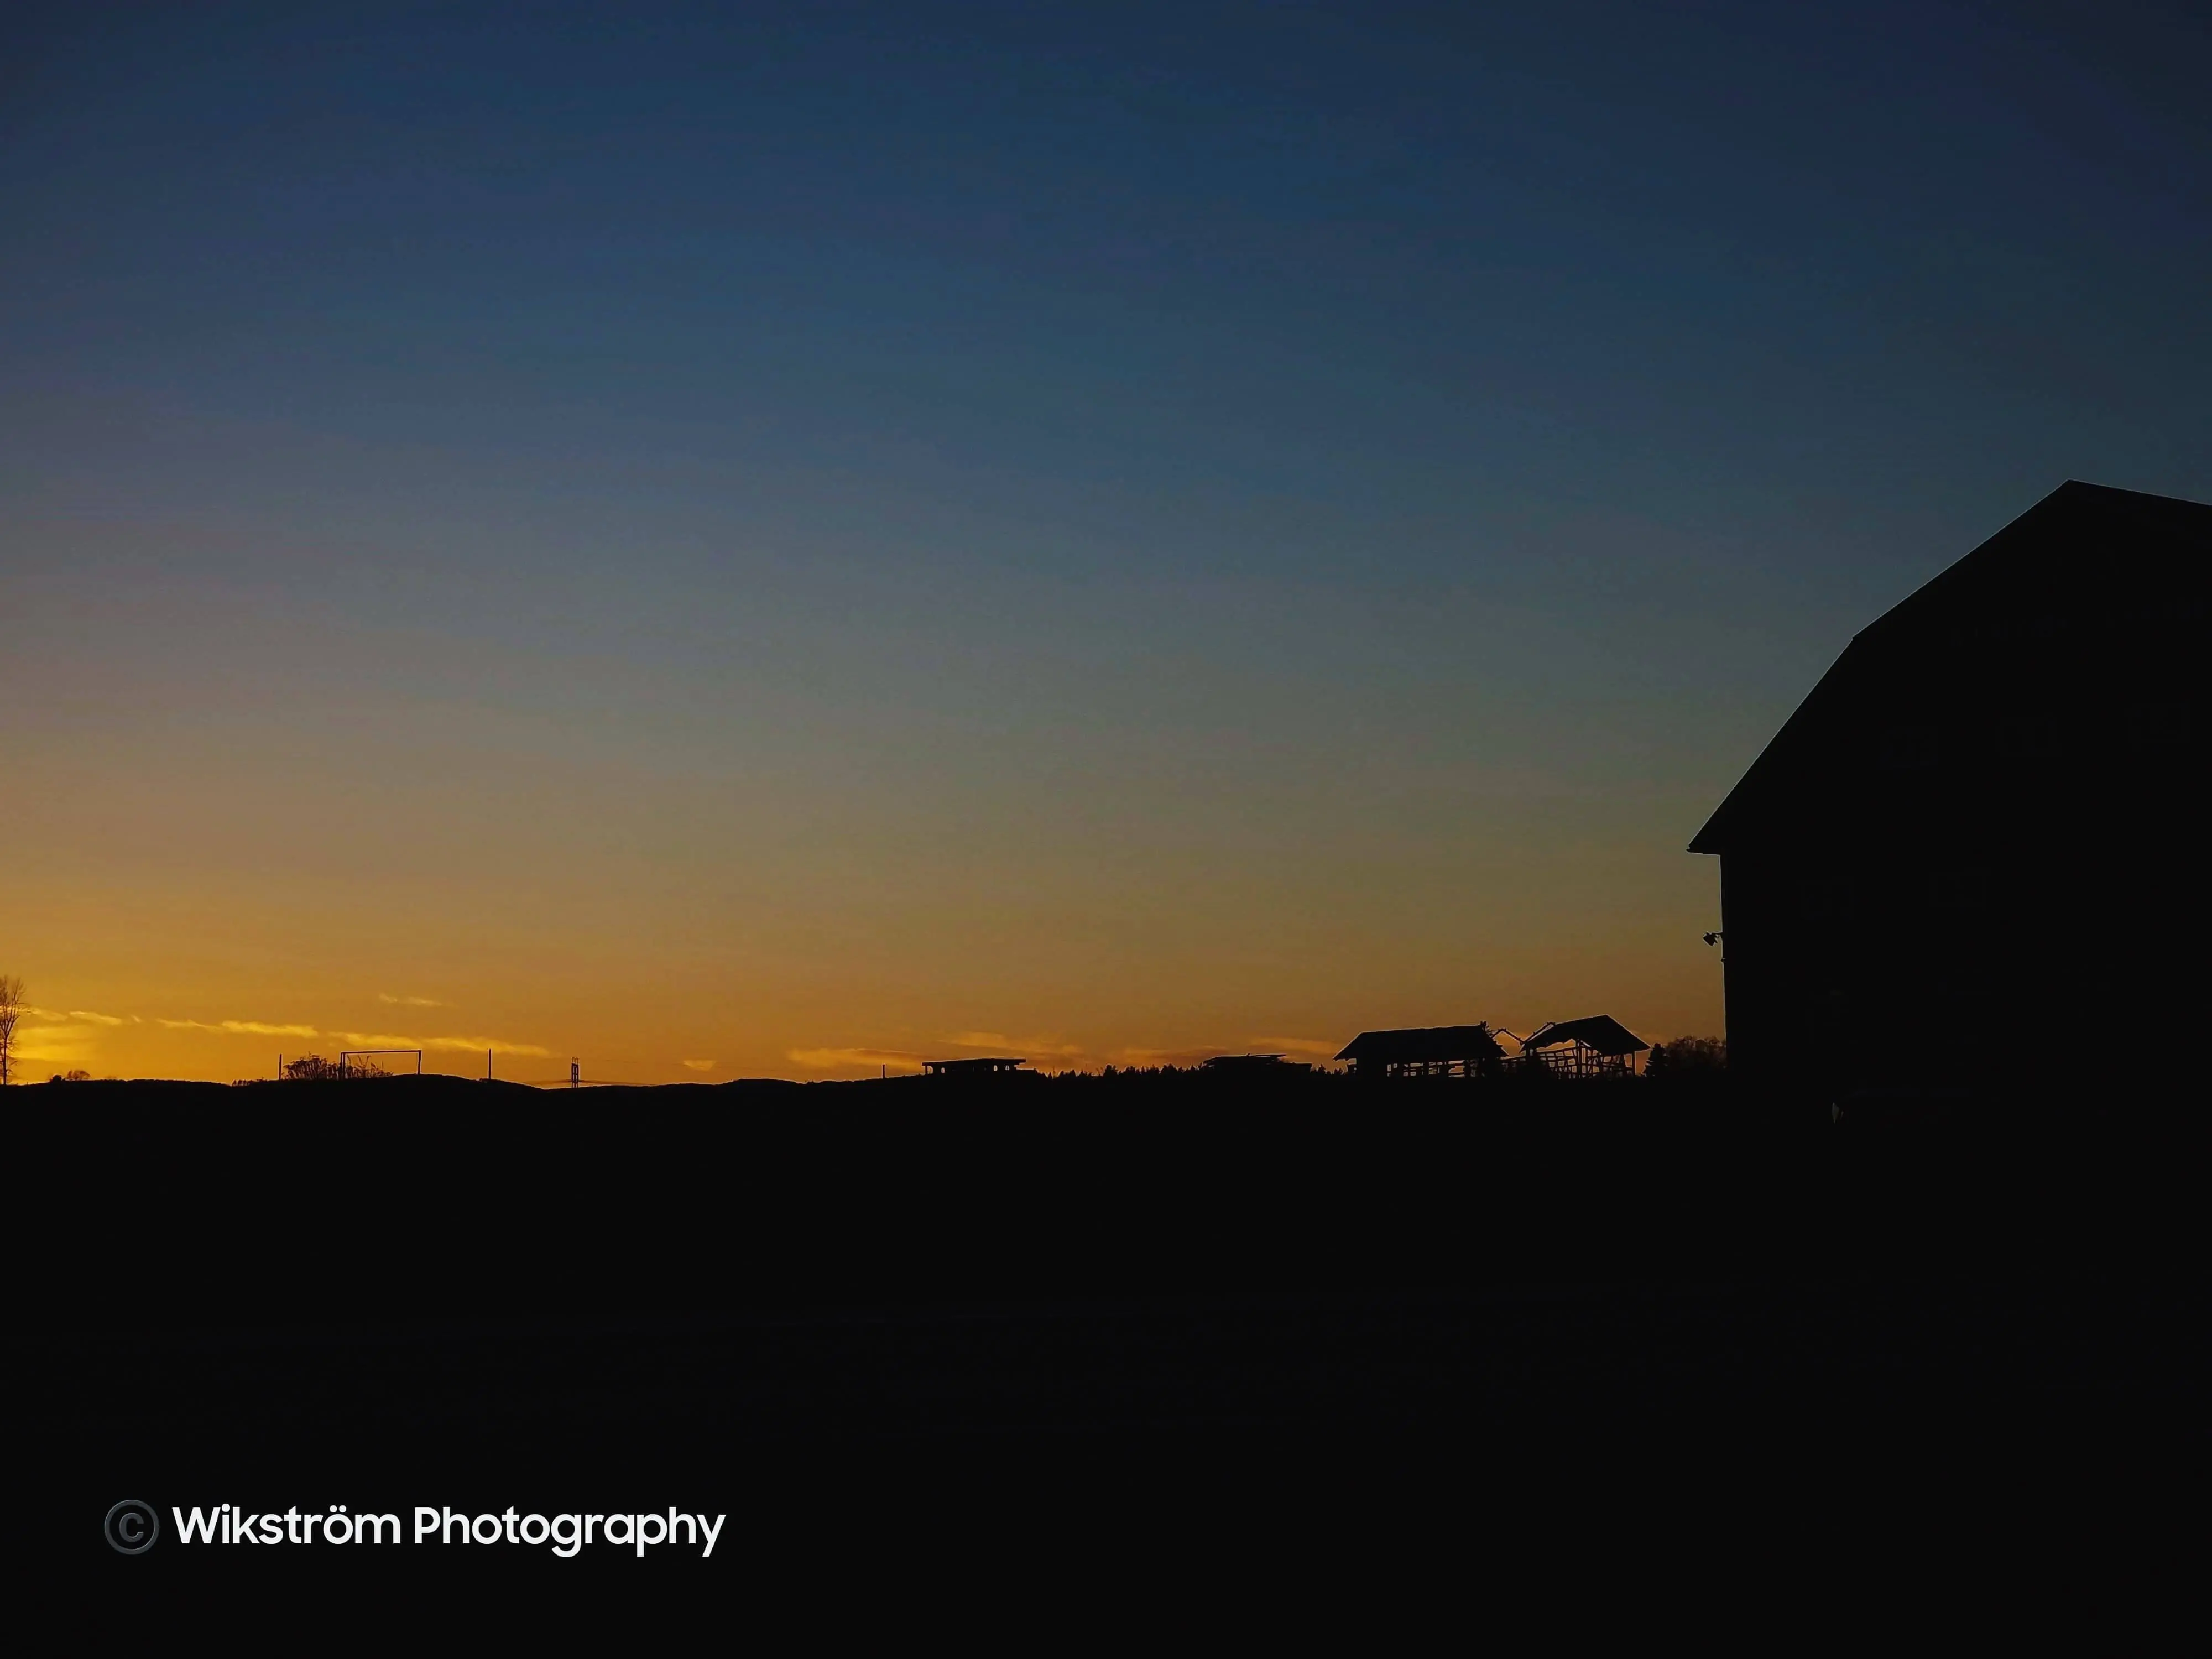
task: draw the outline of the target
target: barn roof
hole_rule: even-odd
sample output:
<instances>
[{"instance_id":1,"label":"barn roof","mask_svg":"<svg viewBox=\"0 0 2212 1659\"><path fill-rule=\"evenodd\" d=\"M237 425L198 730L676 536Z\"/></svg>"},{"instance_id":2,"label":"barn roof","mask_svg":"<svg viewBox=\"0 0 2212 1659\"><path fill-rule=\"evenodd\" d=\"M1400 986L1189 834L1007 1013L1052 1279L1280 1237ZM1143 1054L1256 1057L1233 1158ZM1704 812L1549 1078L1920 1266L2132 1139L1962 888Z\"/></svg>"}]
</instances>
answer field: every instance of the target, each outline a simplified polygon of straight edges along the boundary
<instances>
[{"instance_id":1,"label":"barn roof","mask_svg":"<svg viewBox=\"0 0 2212 1659\"><path fill-rule=\"evenodd\" d=\"M1358 1035L1335 1057L1339 1060L1369 1060L1382 1063L1424 1063L1501 1058L1504 1052L1485 1023L1469 1025L1365 1031Z\"/></svg>"},{"instance_id":2,"label":"barn roof","mask_svg":"<svg viewBox=\"0 0 2212 1659\"><path fill-rule=\"evenodd\" d=\"M1864 769L1883 744L1912 744L1930 711L1960 705L1962 686L2014 703L2036 687L2050 692L2060 671L2098 685L2124 677L2101 672L2096 665L2155 660L2159 641L2194 638L2204 625L2206 572L2212 565L2212 506L2069 480L1858 633L1698 831L1689 851L1723 854L1809 826L1837 823L1838 808L1864 797ZM1911 833L1910 816L1886 820L1892 831Z\"/></svg>"},{"instance_id":3,"label":"barn roof","mask_svg":"<svg viewBox=\"0 0 2212 1659\"><path fill-rule=\"evenodd\" d=\"M1528 1037L1523 1049L1536 1049L1577 1041L1601 1054L1616 1057L1645 1050L1650 1047L1609 1016L1600 1015L1564 1022L1549 1022Z\"/></svg>"}]
</instances>

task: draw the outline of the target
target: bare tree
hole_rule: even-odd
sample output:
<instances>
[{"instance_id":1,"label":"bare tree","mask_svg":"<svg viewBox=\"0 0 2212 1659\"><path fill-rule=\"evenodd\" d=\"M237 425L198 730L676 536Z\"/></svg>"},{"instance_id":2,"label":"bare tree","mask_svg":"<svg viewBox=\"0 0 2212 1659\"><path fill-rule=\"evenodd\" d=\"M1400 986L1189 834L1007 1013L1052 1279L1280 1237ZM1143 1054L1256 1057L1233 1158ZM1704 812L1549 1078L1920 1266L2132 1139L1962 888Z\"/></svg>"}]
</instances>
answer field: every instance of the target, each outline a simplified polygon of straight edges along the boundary
<instances>
[{"instance_id":1,"label":"bare tree","mask_svg":"<svg viewBox=\"0 0 2212 1659\"><path fill-rule=\"evenodd\" d=\"M16 1026L25 1009L25 987L20 977L0 975L0 1086L6 1086L11 1080L12 1046Z\"/></svg>"}]
</instances>

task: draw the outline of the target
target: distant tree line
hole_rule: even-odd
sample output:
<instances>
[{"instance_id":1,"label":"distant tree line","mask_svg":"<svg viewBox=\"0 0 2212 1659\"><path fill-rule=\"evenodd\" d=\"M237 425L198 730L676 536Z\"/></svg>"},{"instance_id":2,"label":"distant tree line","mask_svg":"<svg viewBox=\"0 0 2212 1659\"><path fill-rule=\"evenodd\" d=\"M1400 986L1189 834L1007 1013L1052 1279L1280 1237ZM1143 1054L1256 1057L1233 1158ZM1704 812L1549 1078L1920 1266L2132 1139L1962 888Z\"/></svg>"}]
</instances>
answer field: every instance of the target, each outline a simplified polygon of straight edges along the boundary
<instances>
[{"instance_id":1,"label":"distant tree line","mask_svg":"<svg viewBox=\"0 0 2212 1659\"><path fill-rule=\"evenodd\" d=\"M1654 1079L1707 1077L1725 1072L1727 1062L1727 1046L1723 1038L1685 1036L1668 1043L1655 1045L1646 1064L1646 1075Z\"/></svg>"}]
</instances>

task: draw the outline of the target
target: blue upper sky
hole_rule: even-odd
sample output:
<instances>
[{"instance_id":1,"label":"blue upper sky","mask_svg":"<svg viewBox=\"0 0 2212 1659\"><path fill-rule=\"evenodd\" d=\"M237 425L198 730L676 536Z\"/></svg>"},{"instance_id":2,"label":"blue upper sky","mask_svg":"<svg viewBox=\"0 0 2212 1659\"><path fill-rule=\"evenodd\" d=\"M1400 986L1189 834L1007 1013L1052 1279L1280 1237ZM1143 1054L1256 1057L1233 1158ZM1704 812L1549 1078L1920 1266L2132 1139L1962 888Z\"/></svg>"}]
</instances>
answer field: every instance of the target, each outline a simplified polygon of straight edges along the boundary
<instances>
[{"instance_id":1,"label":"blue upper sky","mask_svg":"<svg viewBox=\"0 0 2212 1659\"><path fill-rule=\"evenodd\" d=\"M848 529L870 547L878 510L1076 520L1099 558L1342 577L1382 584L1529 580L1516 557L1565 510L1625 510L1720 542L1940 518L1955 542L2072 474L2159 489L2203 488L2212 346L2212 135L2205 23L2109 6L2039 20L2034 8L1559 6L1395 12L1377 8L807 6L171 7L36 32L7 83L0 304L11 427L21 467L123 460L91 439L105 397L175 398L201 414L438 449L454 480L544 482L549 463L580 494L639 489L708 510L774 474L793 504L866 480Z\"/></svg>"}]
</instances>

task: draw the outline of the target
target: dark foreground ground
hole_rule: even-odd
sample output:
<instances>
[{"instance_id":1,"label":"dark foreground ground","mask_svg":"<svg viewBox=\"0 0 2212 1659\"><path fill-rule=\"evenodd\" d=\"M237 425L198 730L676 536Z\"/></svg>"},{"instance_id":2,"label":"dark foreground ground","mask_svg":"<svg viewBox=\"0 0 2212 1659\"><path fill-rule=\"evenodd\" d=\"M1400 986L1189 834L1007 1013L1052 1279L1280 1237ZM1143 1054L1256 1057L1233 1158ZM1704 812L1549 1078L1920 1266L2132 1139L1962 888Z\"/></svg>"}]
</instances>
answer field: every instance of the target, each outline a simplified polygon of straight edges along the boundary
<instances>
[{"instance_id":1,"label":"dark foreground ground","mask_svg":"<svg viewBox=\"0 0 2212 1659\"><path fill-rule=\"evenodd\" d=\"M86 1618L301 1592L365 1608L424 1587L556 1609L579 1592L800 1604L827 1625L929 1601L976 1611L1049 1583L1067 1608L1103 1610L1173 1582L1293 1608L1355 1582L1385 1583L1379 1605L1503 1595L1532 1569L1573 1565L1584 1604L1661 1562L1678 1591L1740 1598L1742 1580L1951 1578L1984 1548L2021 1565L2117 1551L2147 1581L2188 1561L2199 1497L2207 1361L2199 1141L2139 1101L2048 1103L1840 1124L1711 1089L1564 1089L1526 1096L1322 1082L1210 1085L1140 1079L1079 1085L755 1085L555 1094L443 1079L249 1088L86 1084L9 1092L21 1410L57 1563L87 1577ZM706 1511L730 1516L711 1563L686 1550L356 1549L108 1552L99 1523L118 1498L189 1507Z\"/></svg>"}]
</instances>

